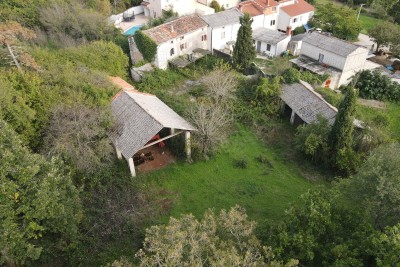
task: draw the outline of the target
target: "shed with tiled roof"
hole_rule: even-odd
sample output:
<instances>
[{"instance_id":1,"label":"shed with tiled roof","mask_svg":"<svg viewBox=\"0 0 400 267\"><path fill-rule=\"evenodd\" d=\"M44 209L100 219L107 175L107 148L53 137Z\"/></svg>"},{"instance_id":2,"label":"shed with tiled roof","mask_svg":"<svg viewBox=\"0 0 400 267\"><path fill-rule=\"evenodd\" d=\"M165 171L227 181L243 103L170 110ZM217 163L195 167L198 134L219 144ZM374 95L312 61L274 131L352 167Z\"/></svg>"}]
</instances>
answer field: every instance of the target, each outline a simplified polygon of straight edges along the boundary
<instances>
[{"instance_id":1,"label":"shed with tiled roof","mask_svg":"<svg viewBox=\"0 0 400 267\"><path fill-rule=\"evenodd\" d=\"M115 119L115 126L110 134L111 139L116 149L119 158L123 157L128 161L132 176L136 175L133 157L137 152L145 148L177 135L181 133L185 133L186 143L186 152L188 157L190 157L190 131L196 130L195 128L154 95L140 92L135 90L123 90L114 97L111 104L111 109ZM152 142L153 138L164 128L171 128L171 134L156 141Z\"/></svg>"}]
</instances>

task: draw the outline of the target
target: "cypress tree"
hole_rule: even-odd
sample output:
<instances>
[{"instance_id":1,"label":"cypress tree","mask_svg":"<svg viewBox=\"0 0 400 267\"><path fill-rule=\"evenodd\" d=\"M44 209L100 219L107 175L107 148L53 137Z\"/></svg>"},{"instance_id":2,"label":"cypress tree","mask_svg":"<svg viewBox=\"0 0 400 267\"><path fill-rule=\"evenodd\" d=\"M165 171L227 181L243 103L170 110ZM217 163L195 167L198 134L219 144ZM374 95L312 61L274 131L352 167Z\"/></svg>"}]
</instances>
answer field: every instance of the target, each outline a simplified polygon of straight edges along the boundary
<instances>
[{"instance_id":1,"label":"cypress tree","mask_svg":"<svg viewBox=\"0 0 400 267\"><path fill-rule=\"evenodd\" d=\"M340 104L336 118L331 130L328 141L332 157L332 163L337 169L346 173L350 171L351 162L347 162L354 153L352 149L353 139L353 125L355 109L356 105L357 93L353 87L349 87L345 96L343 100Z\"/></svg>"},{"instance_id":2,"label":"cypress tree","mask_svg":"<svg viewBox=\"0 0 400 267\"><path fill-rule=\"evenodd\" d=\"M243 70L247 69L250 65L251 61L255 58L256 52L255 48L253 44L252 35L252 30L251 25L253 20L247 12L243 17L240 18L240 22L241 26L239 29L236 43L233 50L233 64L235 68L239 70Z\"/></svg>"}]
</instances>

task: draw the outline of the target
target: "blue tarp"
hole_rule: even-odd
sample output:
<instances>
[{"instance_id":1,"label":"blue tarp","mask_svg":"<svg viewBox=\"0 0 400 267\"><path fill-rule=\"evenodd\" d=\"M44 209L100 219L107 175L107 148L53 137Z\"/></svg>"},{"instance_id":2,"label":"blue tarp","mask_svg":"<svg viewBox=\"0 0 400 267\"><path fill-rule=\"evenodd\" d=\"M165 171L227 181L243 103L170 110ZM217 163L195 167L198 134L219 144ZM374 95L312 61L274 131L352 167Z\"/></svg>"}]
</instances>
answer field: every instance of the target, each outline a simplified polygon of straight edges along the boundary
<instances>
[{"instance_id":1,"label":"blue tarp","mask_svg":"<svg viewBox=\"0 0 400 267\"><path fill-rule=\"evenodd\" d=\"M303 26L307 32L308 31L312 29L311 28L308 24L304 24Z\"/></svg>"}]
</instances>

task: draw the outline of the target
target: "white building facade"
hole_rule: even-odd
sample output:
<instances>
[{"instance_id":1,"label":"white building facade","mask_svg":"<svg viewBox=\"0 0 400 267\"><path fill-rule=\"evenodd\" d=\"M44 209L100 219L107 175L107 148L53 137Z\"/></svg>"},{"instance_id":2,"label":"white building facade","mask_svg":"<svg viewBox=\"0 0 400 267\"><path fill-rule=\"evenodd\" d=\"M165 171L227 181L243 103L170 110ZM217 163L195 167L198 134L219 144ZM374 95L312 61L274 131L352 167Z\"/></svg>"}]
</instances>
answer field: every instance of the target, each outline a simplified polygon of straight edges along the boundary
<instances>
[{"instance_id":1,"label":"white building facade","mask_svg":"<svg viewBox=\"0 0 400 267\"><path fill-rule=\"evenodd\" d=\"M205 16L201 18L208 24L207 37L207 49L211 51L214 49L222 50L225 49L230 49L233 43L236 42L238 31L240 27L240 17L243 15L237 8L233 8L228 10Z\"/></svg>"},{"instance_id":2,"label":"white building facade","mask_svg":"<svg viewBox=\"0 0 400 267\"><path fill-rule=\"evenodd\" d=\"M257 52L264 55L271 57L279 56L280 55L287 50L288 44L290 40L291 36L290 37L290 32L284 33L274 30L263 28L258 28L253 31L253 39Z\"/></svg>"},{"instance_id":3,"label":"white building facade","mask_svg":"<svg viewBox=\"0 0 400 267\"><path fill-rule=\"evenodd\" d=\"M168 61L180 56L190 54L197 48L207 49L207 30L208 26L207 23L196 14L193 15L181 17L175 20L142 32L152 39L157 45L157 51L154 62L155 66L161 69L166 69L168 66Z\"/></svg>"}]
</instances>

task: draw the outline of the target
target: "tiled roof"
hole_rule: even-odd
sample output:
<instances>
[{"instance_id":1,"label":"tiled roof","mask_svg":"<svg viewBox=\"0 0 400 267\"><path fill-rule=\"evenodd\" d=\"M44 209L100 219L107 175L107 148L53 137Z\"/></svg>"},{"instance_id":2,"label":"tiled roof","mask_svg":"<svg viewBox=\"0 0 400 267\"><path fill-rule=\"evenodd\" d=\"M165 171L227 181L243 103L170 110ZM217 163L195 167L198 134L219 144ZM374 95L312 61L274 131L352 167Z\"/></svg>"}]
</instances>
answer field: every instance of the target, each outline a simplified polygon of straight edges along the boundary
<instances>
[{"instance_id":1,"label":"tiled roof","mask_svg":"<svg viewBox=\"0 0 400 267\"><path fill-rule=\"evenodd\" d=\"M113 142L118 148L126 159L130 158L136 153L155 135L163 128L171 128L183 130L195 130L192 126L154 95L141 93L133 90L128 91L122 91L115 96L111 104L111 109L116 121L116 126L110 136Z\"/></svg>"},{"instance_id":2,"label":"tiled roof","mask_svg":"<svg viewBox=\"0 0 400 267\"><path fill-rule=\"evenodd\" d=\"M257 16L263 14L263 11L267 8L277 6L280 4L274 0L248 0L239 3L238 8L242 13L248 13L251 17Z\"/></svg>"},{"instance_id":3,"label":"tiled roof","mask_svg":"<svg viewBox=\"0 0 400 267\"><path fill-rule=\"evenodd\" d=\"M271 44L277 44L281 41L288 37L289 36L285 33L280 32L276 30L273 30L265 28L258 28L254 30L252 34L254 40L261 41Z\"/></svg>"},{"instance_id":4,"label":"tiled roof","mask_svg":"<svg viewBox=\"0 0 400 267\"><path fill-rule=\"evenodd\" d=\"M290 16L293 17L303 14L311 12L315 10L315 8L304 0L295 0L295 3L293 4L281 7L280 9Z\"/></svg>"},{"instance_id":5,"label":"tiled roof","mask_svg":"<svg viewBox=\"0 0 400 267\"><path fill-rule=\"evenodd\" d=\"M116 86L120 89L127 90L131 89L135 89L133 85L130 84L121 78L119 77L115 77L109 76L110 81Z\"/></svg>"},{"instance_id":6,"label":"tiled roof","mask_svg":"<svg viewBox=\"0 0 400 267\"><path fill-rule=\"evenodd\" d=\"M330 52L341 56L346 57L350 54L354 52L356 50L363 47L361 47L352 43L348 42L332 36L327 36L327 35L316 32L312 32L311 34L307 34L307 35L303 40L303 42ZM368 49L363 48L366 50Z\"/></svg>"},{"instance_id":7,"label":"tiled roof","mask_svg":"<svg viewBox=\"0 0 400 267\"><path fill-rule=\"evenodd\" d=\"M319 114L326 118L332 126L335 119L337 113L337 109L324 100L322 96L307 86L301 83L296 83L291 85L283 85L282 90L281 98L305 123L311 123L316 122Z\"/></svg>"},{"instance_id":8,"label":"tiled roof","mask_svg":"<svg viewBox=\"0 0 400 267\"><path fill-rule=\"evenodd\" d=\"M203 27L207 27L207 23L196 14L192 14L194 15L182 16L177 19L170 22L165 23L156 27L144 31L142 32L152 39L158 44L160 44L194 31Z\"/></svg>"},{"instance_id":9,"label":"tiled roof","mask_svg":"<svg viewBox=\"0 0 400 267\"><path fill-rule=\"evenodd\" d=\"M231 9L213 14L202 16L203 19L209 26L214 27L220 27L228 25L235 24L240 22L239 18L243 15L237 8L233 8Z\"/></svg>"}]
</instances>

